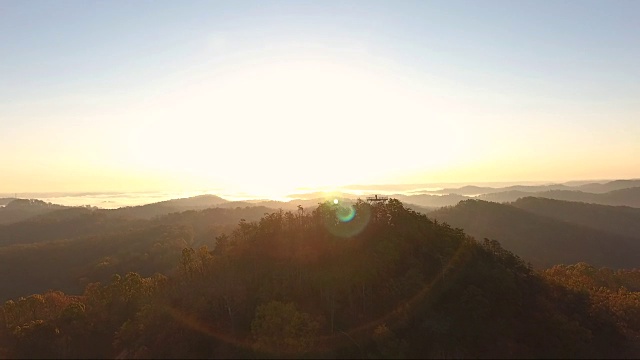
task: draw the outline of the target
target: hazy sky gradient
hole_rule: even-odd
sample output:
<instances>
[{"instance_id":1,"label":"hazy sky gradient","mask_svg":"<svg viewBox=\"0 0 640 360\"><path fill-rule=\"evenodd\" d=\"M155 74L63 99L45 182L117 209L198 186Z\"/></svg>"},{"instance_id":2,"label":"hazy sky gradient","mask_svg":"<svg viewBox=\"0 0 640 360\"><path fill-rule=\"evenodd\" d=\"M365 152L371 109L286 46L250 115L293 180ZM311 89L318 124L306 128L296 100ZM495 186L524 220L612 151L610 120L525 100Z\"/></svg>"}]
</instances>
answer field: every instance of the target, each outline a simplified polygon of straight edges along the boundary
<instances>
[{"instance_id":1,"label":"hazy sky gradient","mask_svg":"<svg viewBox=\"0 0 640 360\"><path fill-rule=\"evenodd\" d=\"M640 1L208 1L0 1L0 192L183 189L224 187L232 191L285 192L297 187L395 182L404 183L598 179L640 177Z\"/></svg>"}]
</instances>

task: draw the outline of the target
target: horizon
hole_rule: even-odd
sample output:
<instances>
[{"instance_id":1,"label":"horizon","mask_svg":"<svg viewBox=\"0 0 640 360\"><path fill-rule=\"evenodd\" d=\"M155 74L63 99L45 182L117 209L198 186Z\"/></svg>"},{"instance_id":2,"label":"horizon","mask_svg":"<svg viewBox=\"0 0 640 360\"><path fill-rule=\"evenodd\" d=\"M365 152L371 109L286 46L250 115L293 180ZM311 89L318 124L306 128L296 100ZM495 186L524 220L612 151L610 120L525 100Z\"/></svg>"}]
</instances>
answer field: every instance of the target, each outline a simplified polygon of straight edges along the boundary
<instances>
[{"instance_id":1,"label":"horizon","mask_svg":"<svg viewBox=\"0 0 640 360\"><path fill-rule=\"evenodd\" d=\"M124 2L73 1L58 2L40 1L3 1L0 13L0 153L11 155L0 157L0 193L73 192L196 192L208 188L230 194L280 197L300 189L337 189L360 184L457 184L548 182L538 179L555 179L554 184L583 179L628 179L640 177L640 87L640 49L637 45L640 25L632 15L640 12L640 3L632 1L600 2L411 1L407 2L359 1Z\"/></svg>"},{"instance_id":2,"label":"horizon","mask_svg":"<svg viewBox=\"0 0 640 360\"><path fill-rule=\"evenodd\" d=\"M268 202L272 201L286 203L298 200L304 201L322 199L329 201L335 198L362 198L376 194L384 196L402 196L429 195L440 196L458 193L454 192L441 192L448 189L455 190L470 186L486 187L497 189L504 189L514 186L537 186L560 185L575 187L586 184L598 183L602 184L615 181L632 181L637 179L601 179L573 180L565 182L532 181L526 182L496 182L452 183L402 184L357 184L321 189L297 189L293 192L271 196L265 195L244 193L232 193L226 192L222 189L138 191L96 191L74 192L30 192L0 193L0 198L35 199L58 205L71 206L90 206L105 209L115 209L128 206L138 206L171 200L192 198L211 195L219 198L227 202ZM481 194L465 196L473 198Z\"/></svg>"},{"instance_id":3,"label":"horizon","mask_svg":"<svg viewBox=\"0 0 640 360\"><path fill-rule=\"evenodd\" d=\"M314 188L302 187L296 188L284 193L276 194L272 194L277 197L281 197L299 194L306 194L320 192L351 191L374 190L379 189L385 191L396 191L390 189L410 189L421 188L430 189L427 191L436 191L448 188L458 188L468 186L481 186L499 188L520 185L557 185L575 183L600 183L614 181L623 181L638 180L639 178L612 178L608 179L576 179L565 181L537 181L533 180L525 181L499 181L455 182L399 183L390 183L352 184L333 186L327 186ZM0 191L0 197L19 194L31 195L46 194L50 196L85 195L134 194L165 193L195 193L210 194L223 193L226 191L222 188L214 189L166 189L126 190L115 190L111 189L99 190L94 189L85 191L22 191L4 192ZM252 195L246 199L259 199L255 197L260 195L243 192L239 192L235 194L246 195Z\"/></svg>"}]
</instances>

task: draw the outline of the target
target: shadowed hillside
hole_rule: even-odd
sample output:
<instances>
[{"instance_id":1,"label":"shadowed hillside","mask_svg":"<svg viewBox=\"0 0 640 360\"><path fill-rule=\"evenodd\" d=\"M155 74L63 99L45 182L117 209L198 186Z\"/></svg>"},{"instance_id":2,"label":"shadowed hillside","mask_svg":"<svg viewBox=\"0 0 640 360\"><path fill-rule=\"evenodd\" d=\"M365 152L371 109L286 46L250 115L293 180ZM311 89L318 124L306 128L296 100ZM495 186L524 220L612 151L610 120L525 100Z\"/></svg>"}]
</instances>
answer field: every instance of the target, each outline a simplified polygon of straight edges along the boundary
<instances>
[{"instance_id":1,"label":"shadowed hillside","mask_svg":"<svg viewBox=\"0 0 640 360\"><path fill-rule=\"evenodd\" d=\"M141 222L134 219L107 216L106 211L77 207L51 211L41 215L31 217L26 220L3 225L0 225L0 245L26 244L73 238L77 237L121 231L122 229L138 227Z\"/></svg>"},{"instance_id":2,"label":"shadowed hillside","mask_svg":"<svg viewBox=\"0 0 640 360\"><path fill-rule=\"evenodd\" d=\"M599 266L607 266L619 268L640 266L640 239L620 235L538 215L507 204L501 204L477 200L466 200L454 207L443 208L430 213L430 217L463 229L471 235L480 238L496 239L508 250L539 267L547 267L556 264L568 264L584 261Z\"/></svg>"},{"instance_id":3,"label":"shadowed hillside","mask_svg":"<svg viewBox=\"0 0 640 360\"><path fill-rule=\"evenodd\" d=\"M0 224L8 224L24 220L39 215L66 208L65 206L48 203L40 200L30 199L14 199L7 202L5 206L0 207Z\"/></svg>"},{"instance_id":4,"label":"shadowed hillside","mask_svg":"<svg viewBox=\"0 0 640 360\"><path fill-rule=\"evenodd\" d=\"M173 213L151 220L116 218L106 215L111 210L91 210L83 208L64 209L22 222L0 226L0 301L19 296L23 296L53 288L77 293L89 282L106 281L112 273L134 271L150 276L155 272L165 273L174 267L182 249L187 246L199 247L204 245L215 246L216 237L233 229L241 220L256 221L273 209L261 207L229 209L214 208L197 211L193 210L180 213Z\"/></svg>"},{"instance_id":5,"label":"shadowed hillside","mask_svg":"<svg viewBox=\"0 0 640 360\"><path fill-rule=\"evenodd\" d=\"M612 206L565 201L541 198L525 197L511 203L511 205L538 215L545 216L572 223L582 225L620 235L629 237L640 238L640 209L636 208L621 206Z\"/></svg>"}]
</instances>

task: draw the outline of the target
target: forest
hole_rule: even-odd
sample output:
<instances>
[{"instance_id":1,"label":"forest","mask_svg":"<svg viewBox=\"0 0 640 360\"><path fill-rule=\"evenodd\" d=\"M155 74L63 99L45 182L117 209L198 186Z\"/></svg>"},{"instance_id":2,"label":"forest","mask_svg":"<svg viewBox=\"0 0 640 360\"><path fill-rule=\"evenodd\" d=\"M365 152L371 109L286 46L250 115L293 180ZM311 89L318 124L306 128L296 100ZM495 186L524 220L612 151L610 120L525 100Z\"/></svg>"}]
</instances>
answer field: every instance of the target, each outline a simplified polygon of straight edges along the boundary
<instances>
[{"instance_id":1,"label":"forest","mask_svg":"<svg viewBox=\"0 0 640 360\"><path fill-rule=\"evenodd\" d=\"M640 0L601 1L345 0L137 0L0 0L0 359L464 359L614 359L640 356Z\"/></svg>"},{"instance_id":2,"label":"forest","mask_svg":"<svg viewBox=\"0 0 640 360\"><path fill-rule=\"evenodd\" d=\"M533 264L524 251L522 259L493 238L475 237L441 219L460 209L490 206L481 201L464 201L431 216L413 210L394 198L374 205L363 201L326 202L289 211L257 207L215 208L174 212L149 218L136 218L89 209L62 209L19 222L0 226L1 297L5 300L0 313L0 358L457 358L640 358L640 271L634 265L614 267L583 261ZM524 216L518 206L539 209L545 204L524 200L489 212ZM633 241L625 234L614 234L626 244ZM584 230L569 234L591 236ZM584 214L602 210L586 208ZM28 230L30 235L16 238Z\"/></svg>"}]
</instances>

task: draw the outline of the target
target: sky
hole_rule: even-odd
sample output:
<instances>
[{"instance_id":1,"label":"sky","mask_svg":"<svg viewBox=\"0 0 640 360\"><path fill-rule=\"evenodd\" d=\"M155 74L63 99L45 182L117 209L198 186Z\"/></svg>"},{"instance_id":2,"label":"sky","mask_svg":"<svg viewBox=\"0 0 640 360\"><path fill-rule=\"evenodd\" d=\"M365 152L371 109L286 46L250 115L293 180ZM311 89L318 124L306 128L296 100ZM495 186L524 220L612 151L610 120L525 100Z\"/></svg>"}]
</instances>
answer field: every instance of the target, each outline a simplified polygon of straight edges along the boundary
<instances>
[{"instance_id":1,"label":"sky","mask_svg":"<svg viewBox=\"0 0 640 360\"><path fill-rule=\"evenodd\" d=\"M125 191L214 189L265 194L283 194L298 188L332 187L355 184L527 181L640 178L640 1L88 1L0 1L0 193L39 191Z\"/></svg>"}]
</instances>

